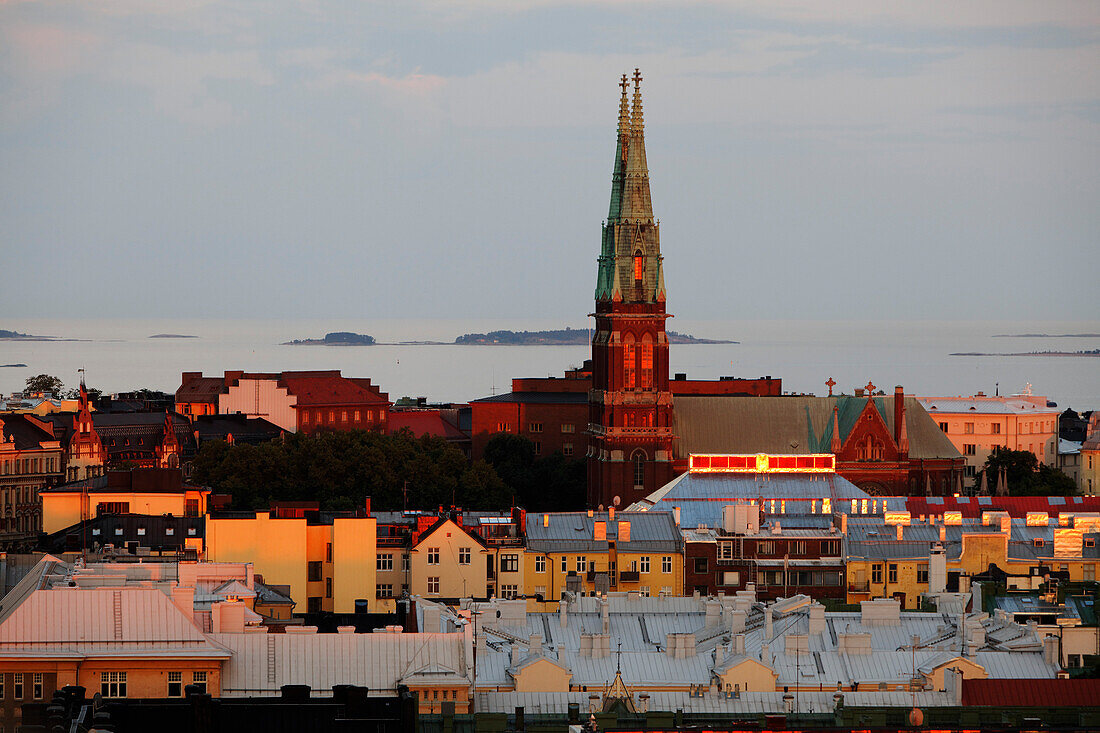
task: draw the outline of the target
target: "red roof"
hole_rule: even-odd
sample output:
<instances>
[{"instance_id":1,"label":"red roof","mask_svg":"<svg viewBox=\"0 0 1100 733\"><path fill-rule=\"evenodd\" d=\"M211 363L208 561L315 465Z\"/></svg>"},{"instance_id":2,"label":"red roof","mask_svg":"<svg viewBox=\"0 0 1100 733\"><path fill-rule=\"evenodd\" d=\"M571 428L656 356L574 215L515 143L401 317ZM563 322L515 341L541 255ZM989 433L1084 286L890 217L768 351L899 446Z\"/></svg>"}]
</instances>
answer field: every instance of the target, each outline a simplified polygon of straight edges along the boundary
<instances>
[{"instance_id":1,"label":"red roof","mask_svg":"<svg viewBox=\"0 0 1100 733\"><path fill-rule=\"evenodd\" d=\"M429 435L450 440L463 440L469 437L453 425L445 420L437 410L417 410L413 411L390 411L388 418L388 429L390 433L395 433L404 428L408 428L415 436Z\"/></svg>"},{"instance_id":2,"label":"red roof","mask_svg":"<svg viewBox=\"0 0 1100 733\"><path fill-rule=\"evenodd\" d=\"M1100 679L964 679L962 683L962 706L973 706L1056 707L1054 706L1100 707Z\"/></svg>"},{"instance_id":3,"label":"red roof","mask_svg":"<svg viewBox=\"0 0 1100 733\"><path fill-rule=\"evenodd\" d=\"M1045 512L1052 516L1065 513L1100 512L1100 497L1086 496L1058 497L1030 496L1004 497L906 497L906 507L911 515L941 515L946 511L959 511L964 518L980 518L983 512L994 511L1004 511L1014 518L1025 518L1028 512Z\"/></svg>"},{"instance_id":4,"label":"red roof","mask_svg":"<svg viewBox=\"0 0 1100 733\"><path fill-rule=\"evenodd\" d=\"M340 376L291 376L291 373L284 373L281 383L286 387L289 393L296 396L298 406L384 404L390 404L385 396L361 386L354 381Z\"/></svg>"}]
</instances>

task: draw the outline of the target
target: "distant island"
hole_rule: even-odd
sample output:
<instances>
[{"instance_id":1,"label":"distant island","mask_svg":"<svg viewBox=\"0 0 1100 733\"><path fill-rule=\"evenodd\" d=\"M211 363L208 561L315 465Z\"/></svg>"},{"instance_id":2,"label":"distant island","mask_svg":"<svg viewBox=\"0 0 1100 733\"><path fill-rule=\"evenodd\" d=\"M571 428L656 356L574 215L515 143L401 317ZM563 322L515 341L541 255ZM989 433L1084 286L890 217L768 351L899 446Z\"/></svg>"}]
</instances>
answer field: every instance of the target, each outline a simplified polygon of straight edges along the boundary
<instances>
[{"instance_id":1,"label":"distant island","mask_svg":"<svg viewBox=\"0 0 1100 733\"><path fill-rule=\"evenodd\" d=\"M1100 338L1100 334L1096 333L1070 334L1056 334L1034 333L1028 333L1024 334L997 334L992 337L997 338Z\"/></svg>"},{"instance_id":2,"label":"distant island","mask_svg":"<svg viewBox=\"0 0 1100 733\"><path fill-rule=\"evenodd\" d=\"M42 336L32 335L10 330L0 329L0 340L17 340L40 341L46 341L57 340L56 337L48 336Z\"/></svg>"},{"instance_id":3,"label":"distant island","mask_svg":"<svg viewBox=\"0 0 1100 733\"><path fill-rule=\"evenodd\" d=\"M1039 357L1100 357L1100 349L1069 352L1059 351L1042 351L1007 353L994 353L966 352L952 353L951 356L1016 356Z\"/></svg>"},{"instance_id":4,"label":"distant island","mask_svg":"<svg viewBox=\"0 0 1100 733\"><path fill-rule=\"evenodd\" d=\"M376 344L374 337L364 334L359 334L351 332L331 332L325 335L323 339L298 339L283 343L282 345L326 345L349 346L367 346Z\"/></svg>"},{"instance_id":5,"label":"distant island","mask_svg":"<svg viewBox=\"0 0 1100 733\"><path fill-rule=\"evenodd\" d=\"M0 365L0 368L27 368L27 364L19 363L17 364L4 364Z\"/></svg>"},{"instance_id":6,"label":"distant island","mask_svg":"<svg viewBox=\"0 0 1100 733\"><path fill-rule=\"evenodd\" d=\"M590 330L565 328L560 330L520 331L501 330L484 333L470 333L456 338L454 344L462 345L589 345L591 337ZM735 344L740 342L724 340L703 339L673 331L666 331L669 342L677 344Z\"/></svg>"},{"instance_id":7,"label":"distant island","mask_svg":"<svg viewBox=\"0 0 1100 733\"><path fill-rule=\"evenodd\" d=\"M153 339L193 339L199 337L192 335L170 334L155 334L147 337Z\"/></svg>"}]
</instances>

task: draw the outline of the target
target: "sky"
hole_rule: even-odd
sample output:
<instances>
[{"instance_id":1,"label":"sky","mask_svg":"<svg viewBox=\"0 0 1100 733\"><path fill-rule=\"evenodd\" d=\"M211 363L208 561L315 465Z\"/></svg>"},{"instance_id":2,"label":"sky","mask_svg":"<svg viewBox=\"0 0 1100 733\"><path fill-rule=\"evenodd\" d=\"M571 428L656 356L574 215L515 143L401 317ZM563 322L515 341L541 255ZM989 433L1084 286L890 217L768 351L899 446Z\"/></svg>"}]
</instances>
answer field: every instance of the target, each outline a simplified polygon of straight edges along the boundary
<instances>
[{"instance_id":1,"label":"sky","mask_svg":"<svg viewBox=\"0 0 1100 733\"><path fill-rule=\"evenodd\" d=\"M582 326L592 306L601 223L608 210L620 74L641 68L654 213L660 218L669 312L692 319L1095 319L1100 255L1100 2L718 2L410 1L0 0L0 329L30 317L163 318L553 318Z\"/></svg>"}]
</instances>

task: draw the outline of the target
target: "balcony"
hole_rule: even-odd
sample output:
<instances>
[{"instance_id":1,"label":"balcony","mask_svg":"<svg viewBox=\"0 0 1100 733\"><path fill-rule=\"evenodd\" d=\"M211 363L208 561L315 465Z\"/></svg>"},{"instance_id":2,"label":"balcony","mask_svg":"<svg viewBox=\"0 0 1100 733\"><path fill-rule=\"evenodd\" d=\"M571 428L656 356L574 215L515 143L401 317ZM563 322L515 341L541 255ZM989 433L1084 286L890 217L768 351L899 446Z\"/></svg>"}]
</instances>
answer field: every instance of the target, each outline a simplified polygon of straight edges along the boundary
<instances>
[{"instance_id":1,"label":"balcony","mask_svg":"<svg viewBox=\"0 0 1100 733\"><path fill-rule=\"evenodd\" d=\"M622 571L619 575L620 582L627 583L640 581L640 575L639 571L630 570L626 571Z\"/></svg>"},{"instance_id":2,"label":"balcony","mask_svg":"<svg viewBox=\"0 0 1100 733\"><path fill-rule=\"evenodd\" d=\"M849 581L848 586L848 593L870 593L870 585L869 581Z\"/></svg>"}]
</instances>

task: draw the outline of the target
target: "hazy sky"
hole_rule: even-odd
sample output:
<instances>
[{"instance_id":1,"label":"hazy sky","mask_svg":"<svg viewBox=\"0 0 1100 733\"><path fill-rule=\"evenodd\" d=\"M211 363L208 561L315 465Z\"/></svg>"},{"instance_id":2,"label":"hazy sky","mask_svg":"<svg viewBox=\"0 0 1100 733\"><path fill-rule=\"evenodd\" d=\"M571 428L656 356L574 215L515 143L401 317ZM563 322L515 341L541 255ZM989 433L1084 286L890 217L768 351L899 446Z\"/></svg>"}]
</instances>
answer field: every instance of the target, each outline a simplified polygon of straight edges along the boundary
<instances>
[{"instance_id":1,"label":"hazy sky","mask_svg":"<svg viewBox=\"0 0 1100 733\"><path fill-rule=\"evenodd\" d=\"M458 2L116 0L0 2L0 328L18 328L20 317L550 317L581 324L592 306L601 220L607 213L620 73L641 67L654 207L660 220L670 312L689 318L1096 318L1100 253L1100 2L1013 2L544 2L513 0Z\"/></svg>"}]
</instances>

